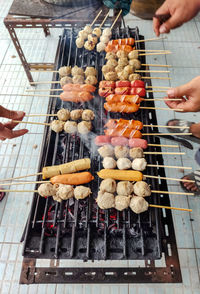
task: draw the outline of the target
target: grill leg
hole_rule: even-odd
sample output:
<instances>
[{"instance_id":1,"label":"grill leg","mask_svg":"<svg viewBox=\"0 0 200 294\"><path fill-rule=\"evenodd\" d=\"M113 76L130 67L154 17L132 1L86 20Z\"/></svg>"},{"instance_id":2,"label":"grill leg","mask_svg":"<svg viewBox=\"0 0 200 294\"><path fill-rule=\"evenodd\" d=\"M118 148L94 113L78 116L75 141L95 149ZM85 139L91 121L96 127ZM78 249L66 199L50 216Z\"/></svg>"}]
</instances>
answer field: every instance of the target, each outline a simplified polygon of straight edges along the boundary
<instances>
[{"instance_id":1,"label":"grill leg","mask_svg":"<svg viewBox=\"0 0 200 294\"><path fill-rule=\"evenodd\" d=\"M16 33L14 27L13 29L12 25L6 24L6 22L4 22L8 30L15 47L19 56L25 71L29 82L33 82L33 80L32 76L30 72L29 64L28 64L23 52L23 51L20 44Z\"/></svg>"}]
</instances>

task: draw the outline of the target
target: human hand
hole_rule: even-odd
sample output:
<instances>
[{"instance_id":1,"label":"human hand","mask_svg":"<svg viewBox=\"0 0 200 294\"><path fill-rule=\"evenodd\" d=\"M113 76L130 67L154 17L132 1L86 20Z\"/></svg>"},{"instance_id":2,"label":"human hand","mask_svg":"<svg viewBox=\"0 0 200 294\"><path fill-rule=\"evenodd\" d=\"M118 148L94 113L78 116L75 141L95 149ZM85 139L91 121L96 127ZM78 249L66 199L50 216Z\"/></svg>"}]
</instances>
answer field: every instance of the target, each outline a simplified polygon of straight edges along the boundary
<instances>
[{"instance_id":1,"label":"human hand","mask_svg":"<svg viewBox=\"0 0 200 294\"><path fill-rule=\"evenodd\" d=\"M21 136L27 133L29 131L26 129L17 130L15 131L13 130L18 123L15 123L11 121L10 122L4 123L0 123L0 140L10 139ZM16 120L22 120L25 114L24 112L20 111L12 111L0 106L0 117L9 118L7 119Z\"/></svg>"},{"instance_id":2,"label":"human hand","mask_svg":"<svg viewBox=\"0 0 200 294\"><path fill-rule=\"evenodd\" d=\"M168 97L165 98L182 98L182 101L165 101L165 102L169 107L173 109L175 108L182 109L183 112L195 112L200 111L200 76L197 76L197 77L193 79L189 82L181 86L174 88L172 88L167 91Z\"/></svg>"},{"instance_id":3,"label":"human hand","mask_svg":"<svg viewBox=\"0 0 200 294\"><path fill-rule=\"evenodd\" d=\"M200 9L200 0L166 0L160 8L156 11L155 15L163 15L170 14L171 16L167 21L162 24L160 23L159 19L154 17L153 20L153 27L154 31L157 36L164 33L169 33L171 29L172 29L176 28L180 26L184 23L190 20L197 14Z\"/></svg>"}]
</instances>

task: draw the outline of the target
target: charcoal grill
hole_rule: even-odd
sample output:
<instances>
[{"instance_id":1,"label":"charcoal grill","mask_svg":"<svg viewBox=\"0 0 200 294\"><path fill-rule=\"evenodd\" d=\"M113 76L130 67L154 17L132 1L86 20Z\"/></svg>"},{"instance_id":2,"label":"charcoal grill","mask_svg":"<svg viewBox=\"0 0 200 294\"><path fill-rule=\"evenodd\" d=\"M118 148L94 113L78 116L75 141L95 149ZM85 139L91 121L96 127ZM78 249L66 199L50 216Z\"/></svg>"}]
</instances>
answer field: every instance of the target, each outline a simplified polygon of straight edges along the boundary
<instances>
[{"instance_id":1,"label":"charcoal grill","mask_svg":"<svg viewBox=\"0 0 200 294\"><path fill-rule=\"evenodd\" d=\"M92 162L91 173L96 177L89 185L93 192L92 196L84 200L78 200L70 199L61 203L54 202L51 197L46 199L34 194L32 205L24 236L24 242L23 251L24 259L21 276L20 283L77 283L118 282L122 283L133 282L181 282L181 277L172 217L171 212L159 209L150 209L144 213L137 215L129 210L119 212L114 209L103 211L97 207L95 200L100 182L96 172L102 168L101 160L93 143L94 136L103 134L103 127L106 120L110 117L115 118L123 116L124 118L141 120L145 124L157 124L155 110L141 110L136 114L127 115L115 114L106 114L103 108L103 99L96 93L95 98L86 104L83 108L89 108L95 111L92 133L88 136L57 134L46 128L44 136L43 147L40 161L39 172L45 165L55 165L85 157L90 157ZM99 81L103 79L100 67L104 64L105 53L90 52L75 47L76 29L66 29L60 39L57 52L56 63L58 69L62 65L95 66L98 70L98 77ZM36 266L36 259L74 259L86 261L91 260L145 260L146 267L137 269L133 268L96 268L40 268ZM138 28L132 29L126 28L113 31L113 38L128 37L133 37L137 40L143 38L139 33ZM71 103L52 98L49 103L48 112L55 113L62 107L72 109ZM148 201L153 204L170 205L169 197L165 195L159 195L153 194ZM153 190L167 190L167 185L165 180L160 181L153 179L147 181L151 186ZM163 165L163 159L161 155L155 156L147 155L147 162ZM148 168L147 174L165 176L164 168ZM155 260L159 259L164 255L166 267L155 268ZM160 144L159 138L150 135L147 139L149 143ZM162 151L157 147L148 147L152 151ZM145 49L141 43L137 43L138 49ZM158 130L147 128L147 133ZM148 102L148 106L154 106L153 102ZM165 231L165 226L168 226L168 235ZM54 80L60 78L55 73ZM144 56L141 61L145 63ZM54 85L55 89L60 85Z\"/></svg>"}]
</instances>

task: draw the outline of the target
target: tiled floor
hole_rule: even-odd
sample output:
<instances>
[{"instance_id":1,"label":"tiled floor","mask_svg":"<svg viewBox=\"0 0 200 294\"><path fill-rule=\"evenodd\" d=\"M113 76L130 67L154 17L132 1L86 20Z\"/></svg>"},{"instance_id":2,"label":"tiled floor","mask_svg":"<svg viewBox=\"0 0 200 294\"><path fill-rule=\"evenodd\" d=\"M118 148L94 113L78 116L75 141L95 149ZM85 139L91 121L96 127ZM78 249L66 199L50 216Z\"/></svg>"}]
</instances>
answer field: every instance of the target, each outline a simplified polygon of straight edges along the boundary
<instances>
[{"instance_id":1,"label":"tiled floor","mask_svg":"<svg viewBox=\"0 0 200 294\"><path fill-rule=\"evenodd\" d=\"M0 294L17 293L33 293L94 294L114 294L169 294L200 294L199 280L200 262L200 231L199 227L200 219L200 198L176 196L171 197L172 206L189 207L193 209L192 213L173 212L173 216L183 279L183 284L167 285L150 284L138 285L37 285L19 285L19 277L22 261L20 240L30 207L32 196L28 193L19 194L11 193L0 203ZM48 99L46 98L20 96L29 85L19 59L3 23L3 19L6 15L12 0L0 0L0 102L3 106L18 110L22 110L28 113L45 113L48 105ZM148 63L167 64L172 65L170 76L171 81L153 81L154 85L175 86L186 82L200 73L200 16L196 18L170 34L165 41L146 43L147 49L171 49L173 55L148 57ZM29 134L11 141L0 143L0 178L6 178L36 172L37 169L44 127L35 126L28 126ZM53 62L56 50L60 29L51 30L51 37L45 38L41 29L26 30L22 29L17 32L29 61L44 61ZM172 156L165 157L165 163L198 168L194 158L194 154L199 146L194 143L194 151L190 151L182 147L178 150L185 152L186 156ZM141 20L129 14L126 18L126 22L130 27L137 26L146 38L153 37L152 22ZM182 113L174 113L170 111L157 112L158 124L165 124L168 119L183 117ZM34 80L51 80L51 73L34 73ZM167 175L174 177L182 177L184 173L180 170L166 170ZM195 121L200 121L199 113L183 115L185 119ZM169 189L176 191L182 190L177 182L169 182ZM98 266L110 266L110 264L99 262ZM39 264L45 266L49 261L39 261ZM25 185L27 189L33 189L31 185ZM156 97L161 97L161 93L157 93ZM163 106L161 101L156 105ZM169 143L163 139L162 143ZM22 190L25 186L18 186ZM87 266L94 266L90 262ZM68 267L72 264L69 260ZM80 266L85 266L81 261ZM60 261L61 265L66 262Z\"/></svg>"}]
</instances>

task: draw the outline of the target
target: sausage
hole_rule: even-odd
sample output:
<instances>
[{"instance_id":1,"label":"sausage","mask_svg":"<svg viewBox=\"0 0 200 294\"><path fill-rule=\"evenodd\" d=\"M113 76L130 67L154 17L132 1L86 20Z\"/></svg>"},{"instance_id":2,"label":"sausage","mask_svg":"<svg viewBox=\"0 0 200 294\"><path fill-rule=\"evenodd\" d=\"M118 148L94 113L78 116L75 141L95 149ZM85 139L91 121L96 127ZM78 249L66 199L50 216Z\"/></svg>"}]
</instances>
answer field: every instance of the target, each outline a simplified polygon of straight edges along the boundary
<instances>
[{"instance_id":1,"label":"sausage","mask_svg":"<svg viewBox=\"0 0 200 294\"><path fill-rule=\"evenodd\" d=\"M99 88L98 94L102 97L106 97L111 94L114 94L114 89L110 87L101 87L103 88Z\"/></svg>"},{"instance_id":2,"label":"sausage","mask_svg":"<svg viewBox=\"0 0 200 294\"><path fill-rule=\"evenodd\" d=\"M133 148L136 147L141 147L142 149L146 149L148 146L148 144L146 140L138 138L131 138L133 139L129 139L129 147Z\"/></svg>"},{"instance_id":3,"label":"sausage","mask_svg":"<svg viewBox=\"0 0 200 294\"><path fill-rule=\"evenodd\" d=\"M68 101L75 102L75 103L88 101L92 99L94 97L90 94L92 93L86 92L71 91L67 92L65 91L60 94L60 99L64 101Z\"/></svg>"},{"instance_id":4,"label":"sausage","mask_svg":"<svg viewBox=\"0 0 200 294\"><path fill-rule=\"evenodd\" d=\"M145 97L146 96L146 92L145 88L131 88L130 90L130 94L133 95L139 95L141 97Z\"/></svg>"},{"instance_id":5,"label":"sausage","mask_svg":"<svg viewBox=\"0 0 200 294\"><path fill-rule=\"evenodd\" d=\"M86 92L84 91L89 92L95 92L96 89L97 88L92 85L86 84L74 84L68 83L70 84L66 84L62 87L63 91L78 91L82 92L80 91Z\"/></svg>"},{"instance_id":6,"label":"sausage","mask_svg":"<svg viewBox=\"0 0 200 294\"><path fill-rule=\"evenodd\" d=\"M115 89L115 94L120 95L126 95L130 94L130 92L131 88L127 87L118 87L116 88Z\"/></svg>"},{"instance_id":7,"label":"sausage","mask_svg":"<svg viewBox=\"0 0 200 294\"><path fill-rule=\"evenodd\" d=\"M109 53L107 52L112 52L116 53L117 51L122 50L128 52L130 52L134 49L129 45L107 45L105 49L106 52Z\"/></svg>"},{"instance_id":8,"label":"sausage","mask_svg":"<svg viewBox=\"0 0 200 294\"><path fill-rule=\"evenodd\" d=\"M103 88L110 87L114 89L115 87L115 82L113 81L106 81L104 80L99 83L99 88Z\"/></svg>"},{"instance_id":9,"label":"sausage","mask_svg":"<svg viewBox=\"0 0 200 294\"><path fill-rule=\"evenodd\" d=\"M141 138L142 136L141 132L137 130L133 129L123 128L116 128L114 129L108 129L104 130L105 135L110 136L120 136L118 137L122 136L128 138Z\"/></svg>"},{"instance_id":10,"label":"sausage","mask_svg":"<svg viewBox=\"0 0 200 294\"><path fill-rule=\"evenodd\" d=\"M104 108L108 111L112 112L129 113L137 112L139 110L139 106L141 105L137 104L133 104L135 103L130 104L126 103L104 103Z\"/></svg>"},{"instance_id":11,"label":"sausage","mask_svg":"<svg viewBox=\"0 0 200 294\"><path fill-rule=\"evenodd\" d=\"M143 81L139 80L136 80L131 82L131 87L135 88L136 86L136 88L140 87L141 88L145 88L145 83Z\"/></svg>"},{"instance_id":12,"label":"sausage","mask_svg":"<svg viewBox=\"0 0 200 294\"><path fill-rule=\"evenodd\" d=\"M99 135L101 136L97 136L94 141L97 146L102 146L108 144L110 144L111 140L112 139L108 136L104 135Z\"/></svg>"},{"instance_id":13,"label":"sausage","mask_svg":"<svg viewBox=\"0 0 200 294\"><path fill-rule=\"evenodd\" d=\"M119 102L128 103L132 103L130 104L134 103L137 104L141 102L143 100L137 95L121 95L113 94L115 95L110 95L106 97L106 101L110 103Z\"/></svg>"},{"instance_id":14,"label":"sausage","mask_svg":"<svg viewBox=\"0 0 200 294\"><path fill-rule=\"evenodd\" d=\"M116 87L120 87L118 88L123 87L131 87L131 82L129 81L117 81L116 83Z\"/></svg>"},{"instance_id":15,"label":"sausage","mask_svg":"<svg viewBox=\"0 0 200 294\"><path fill-rule=\"evenodd\" d=\"M81 172L79 173L68 174L53 176L55 177L50 178L50 182L53 184L57 184L72 185L79 185L83 184L88 183L94 179L94 178L90 172Z\"/></svg>"},{"instance_id":16,"label":"sausage","mask_svg":"<svg viewBox=\"0 0 200 294\"><path fill-rule=\"evenodd\" d=\"M108 45L129 45L133 46L135 41L134 38L126 38L122 39L117 39L109 41Z\"/></svg>"},{"instance_id":17,"label":"sausage","mask_svg":"<svg viewBox=\"0 0 200 294\"><path fill-rule=\"evenodd\" d=\"M109 119L107 123L106 122L105 127L110 128L125 128L141 130L143 127L143 123L137 120L133 120L117 119Z\"/></svg>"},{"instance_id":18,"label":"sausage","mask_svg":"<svg viewBox=\"0 0 200 294\"><path fill-rule=\"evenodd\" d=\"M129 141L128 138L122 137L112 137L111 140L111 144L114 146L125 146L129 145Z\"/></svg>"}]
</instances>

